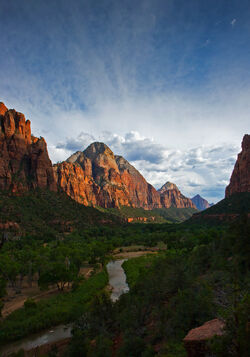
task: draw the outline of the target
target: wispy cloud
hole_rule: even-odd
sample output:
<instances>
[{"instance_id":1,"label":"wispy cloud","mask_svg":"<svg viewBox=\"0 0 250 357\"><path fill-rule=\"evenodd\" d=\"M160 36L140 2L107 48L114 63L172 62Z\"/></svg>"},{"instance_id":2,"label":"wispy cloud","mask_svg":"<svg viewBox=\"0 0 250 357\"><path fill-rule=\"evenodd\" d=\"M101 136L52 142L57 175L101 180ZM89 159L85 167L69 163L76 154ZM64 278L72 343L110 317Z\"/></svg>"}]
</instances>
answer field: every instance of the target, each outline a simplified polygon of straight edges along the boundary
<instances>
[{"instance_id":1,"label":"wispy cloud","mask_svg":"<svg viewBox=\"0 0 250 357\"><path fill-rule=\"evenodd\" d=\"M230 23L232 26L233 28L235 25L237 20L236 19L235 17Z\"/></svg>"},{"instance_id":2,"label":"wispy cloud","mask_svg":"<svg viewBox=\"0 0 250 357\"><path fill-rule=\"evenodd\" d=\"M93 140L105 141L117 153L122 154L139 168L153 184L160 185L167 179L172 179L181 185L187 194L192 194L192 187L217 187L221 181L225 186L232 168L235 151L231 155L229 148L239 145L243 135L249 130L250 94L249 48L250 44L250 29L249 24L250 8L241 2L237 3L237 9L222 4L215 0L207 2L187 1L141 0L135 1L104 0L100 2L75 0L69 7L67 0L56 0L48 4L41 0L31 1L1 2L0 11L5 14L0 21L1 54L0 59L0 100L22 112L31 120L33 134L46 137L50 154L54 162L66 159L70 152L86 147ZM228 26L237 27L237 31L228 32ZM227 151L223 154L222 143L226 143Z\"/></svg>"}]
</instances>

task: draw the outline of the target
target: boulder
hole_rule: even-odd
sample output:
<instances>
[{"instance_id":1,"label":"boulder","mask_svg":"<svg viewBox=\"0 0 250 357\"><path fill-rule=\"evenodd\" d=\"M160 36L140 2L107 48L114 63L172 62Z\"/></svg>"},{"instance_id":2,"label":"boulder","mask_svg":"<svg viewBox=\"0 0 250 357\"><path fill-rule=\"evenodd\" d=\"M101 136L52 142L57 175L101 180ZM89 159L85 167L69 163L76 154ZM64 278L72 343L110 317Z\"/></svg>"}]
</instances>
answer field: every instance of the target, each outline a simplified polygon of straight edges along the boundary
<instances>
[{"instance_id":1,"label":"boulder","mask_svg":"<svg viewBox=\"0 0 250 357\"><path fill-rule=\"evenodd\" d=\"M215 336L222 336L224 332L225 323L219 319L215 319L208 321L201 326L190 330L183 340L186 351L188 357L206 357L209 353L209 349L207 343L207 341L211 339Z\"/></svg>"}]
</instances>

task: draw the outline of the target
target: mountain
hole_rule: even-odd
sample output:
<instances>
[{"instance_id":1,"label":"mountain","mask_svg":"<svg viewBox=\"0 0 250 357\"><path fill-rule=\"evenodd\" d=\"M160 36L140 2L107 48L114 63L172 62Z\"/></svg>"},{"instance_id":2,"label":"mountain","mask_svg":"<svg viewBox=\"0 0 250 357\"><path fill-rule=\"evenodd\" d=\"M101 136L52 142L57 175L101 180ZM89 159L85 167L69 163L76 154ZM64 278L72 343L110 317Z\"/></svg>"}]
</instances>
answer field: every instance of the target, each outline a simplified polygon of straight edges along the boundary
<instances>
[{"instance_id":1,"label":"mountain","mask_svg":"<svg viewBox=\"0 0 250 357\"><path fill-rule=\"evenodd\" d=\"M196 208L191 200L183 196L175 185L168 182L158 191L146 181L144 177L126 160L121 156L115 155L105 143L96 142L91 144L83 152L79 151L75 153L65 161L53 166L49 158L46 141L42 138L34 137L31 133L30 121L25 119L23 114L8 108L1 102L0 109L0 190L7 191L18 194L39 188L54 191L62 191L76 201L86 206L99 206L105 208L110 208L126 206L148 210L173 207L182 208Z\"/></svg>"},{"instance_id":2,"label":"mountain","mask_svg":"<svg viewBox=\"0 0 250 357\"><path fill-rule=\"evenodd\" d=\"M77 152L70 157L64 162L54 165L54 171L58 186L72 198L78 202L87 205L99 206L107 208L125 206L138 207L149 209L161 207L159 194L143 177L136 169L120 156L115 156L108 146L103 143L95 142L90 145L82 152Z\"/></svg>"},{"instance_id":3,"label":"mountain","mask_svg":"<svg viewBox=\"0 0 250 357\"><path fill-rule=\"evenodd\" d=\"M166 182L158 191L160 194L161 201L162 207L166 208L173 207L182 208L186 208L190 207L192 208L196 208L195 204L188 198L183 195L180 191L176 185L170 182Z\"/></svg>"},{"instance_id":4,"label":"mountain","mask_svg":"<svg viewBox=\"0 0 250 357\"><path fill-rule=\"evenodd\" d=\"M25 116L21 113L17 112L13 109L8 109L1 101L0 106L0 190L9 190L12 192L24 192L30 189L41 188L47 188L53 191L57 190L56 184L53 173L52 164L49 158L47 150L47 145L44 139L35 137L31 135L30 121L25 119Z\"/></svg>"},{"instance_id":5,"label":"mountain","mask_svg":"<svg viewBox=\"0 0 250 357\"><path fill-rule=\"evenodd\" d=\"M240 192L234 194L231 196L225 198L216 204L209 208L198 213L194 213L192 217L187 221L191 223L212 224L220 224L229 223L237 219L242 215L246 215L249 220L250 216L250 192Z\"/></svg>"},{"instance_id":6,"label":"mountain","mask_svg":"<svg viewBox=\"0 0 250 357\"><path fill-rule=\"evenodd\" d=\"M229 222L238 218L244 214L249 220L250 214L250 173L249 169L250 165L250 135L244 135L242 143L242 151L238 155L230 181L230 183L226 189L226 197L222 200L216 204L202 212L194 214L188 222L203 223L207 222L212 223L222 223Z\"/></svg>"},{"instance_id":7,"label":"mountain","mask_svg":"<svg viewBox=\"0 0 250 357\"><path fill-rule=\"evenodd\" d=\"M168 208L172 206L179 208L195 207L191 200L182 195L178 188L173 184L167 183L158 191L144 179L144 177L125 159L121 156L115 155L105 143L95 142L90 145L82 152L78 151L71 156L64 162L54 165L54 171L56 180L59 188L66 192L69 196L78 202L87 205L100 206L106 208L112 208L116 207L127 206L149 210L160 208Z\"/></svg>"},{"instance_id":8,"label":"mountain","mask_svg":"<svg viewBox=\"0 0 250 357\"><path fill-rule=\"evenodd\" d=\"M212 206L213 204L208 203L208 201L203 198L198 194L192 198L191 199L193 203L194 203L197 208L197 209L201 211L206 209Z\"/></svg>"},{"instance_id":9,"label":"mountain","mask_svg":"<svg viewBox=\"0 0 250 357\"><path fill-rule=\"evenodd\" d=\"M242 150L238 155L237 161L236 161L229 185L226 188L225 197L229 197L233 194L239 192L250 192L250 135L246 134L243 138L242 143Z\"/></svg>"},{"instance_id":10,"label":"mountain","mask_svg":"<svg viewBox=\"0 0 250 357\"><path fill-rule=\"evenodd\" d=\"M37 189L24 192L20 195L11 195L7 192L0 192L0 249L5 238L10 239L15 236L18 237L27 235L45 237L52 239L63 236L64 233L69 233L73 231L81 231L89 226L116 225L120 225L126 221L116 215L116 216L109 212L104 211L102 212L92 207L86 207L73 200L64 193Z\"/></svg>"}]
</instances>

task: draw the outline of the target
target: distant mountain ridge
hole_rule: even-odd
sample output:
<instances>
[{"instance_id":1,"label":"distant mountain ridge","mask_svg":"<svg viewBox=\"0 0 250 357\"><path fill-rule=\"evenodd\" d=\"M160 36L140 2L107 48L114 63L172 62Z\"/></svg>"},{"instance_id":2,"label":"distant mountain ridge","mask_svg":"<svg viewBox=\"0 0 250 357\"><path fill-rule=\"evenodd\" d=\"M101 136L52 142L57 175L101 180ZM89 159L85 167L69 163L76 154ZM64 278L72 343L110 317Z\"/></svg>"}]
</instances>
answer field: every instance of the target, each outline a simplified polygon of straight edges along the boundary
<instances>
[{"instance_id":1,"label":"distant mountain ridge","mask_svg":"<svg viewBox=\"0 0 250 357\"><path fill-rule=\"evenodd\" d=\"M203 198L198 194L192 198L191 199L193 203L194 203L197 208L197 209L201 211L206 209L214 205L213 204L213 203L210 204L207 200Z\"/></svg>"}]
</instances>

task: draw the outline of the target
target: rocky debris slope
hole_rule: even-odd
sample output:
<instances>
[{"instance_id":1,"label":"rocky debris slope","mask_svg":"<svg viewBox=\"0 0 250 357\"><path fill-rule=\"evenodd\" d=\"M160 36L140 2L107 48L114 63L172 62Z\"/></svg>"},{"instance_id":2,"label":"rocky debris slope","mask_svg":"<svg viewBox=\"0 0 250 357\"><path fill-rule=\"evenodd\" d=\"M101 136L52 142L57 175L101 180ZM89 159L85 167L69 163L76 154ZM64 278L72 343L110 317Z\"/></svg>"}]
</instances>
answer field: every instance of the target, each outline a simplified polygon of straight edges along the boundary
<instances>
[{"instance_id":1,"label":"rocky debris slope","mask_svg":"<svg viewBox=\"0 0 250 357\"><path fill-rule=\"evenodd\" d=\"M206 209L212 206L214 204L209 204L208 201L203 198L198 194L192 198L191 199L193 203L194 203L197 208L197 209L201 211Z\"/></svg>"},{"instance_id":2,"label":"rocky debris slope","mask_svg":"<svg viewBox=\"0 0 250 357\"><path fill-rule=\"evenodd\" d=\"M226 188L225 196L228 197L235 193L242 192L250 192L250 135L246 134L243 138L242 143L242 149L241 153L238 154L238 157L234 167L233 173L232 173L229 185Z\"/></svg>"},{"instance_id":3,"label":"rocky debris slope","mask_svg":"<svg viewBox=\"0 0 250 357\"><path fill-rule=\"evenodd\" d=\"M30 189L41 188L48 188L53 191L57 190L57 188L53 172L52 164L49 158L47 150L47 144L43 138L37 138L31 135L30 121L25 119L25 116L21 113L17 112L13 109L8 109L1 101L0 106L0 190L9 190L17 193L26 191Z\"/></svg>"},{"instance_id":4,"label":"rocky debris slope","mask_svg":"<svg viewBox=\"0 0 250 357\"><path fill-rule=\"evenodd\" d=\"M186 208L190 207L192 208L196 208L195 204L188 198L183 195L180 191L176 185L170 182L166 182L158 191L160 194L161 203L163 208L168 208L172 206L179 208Z\"/></svg>"},{"instance_id":5,"label":"rocky debris slope","mask_svg":"<svg viewBox=\"0 0 250 357\"><path fill-rule=\"evenodd\" d=\"M191 200L182 195L176 186L174 188L164 185L161 192L156 191L154 187L148 183L140 173L126 160L121 156L115 155L105 143L95 142L90 145L86 150L82 152L78 151L70 157L64 162L54 165L54 171L58 187L67 193L73 199L85 205L89 205L105 207L116 207L125 206L138 207L146 209L163 208L167 208L173 206L181 208L186 207L195 207Z\"/></svg>"}]
</instances>

